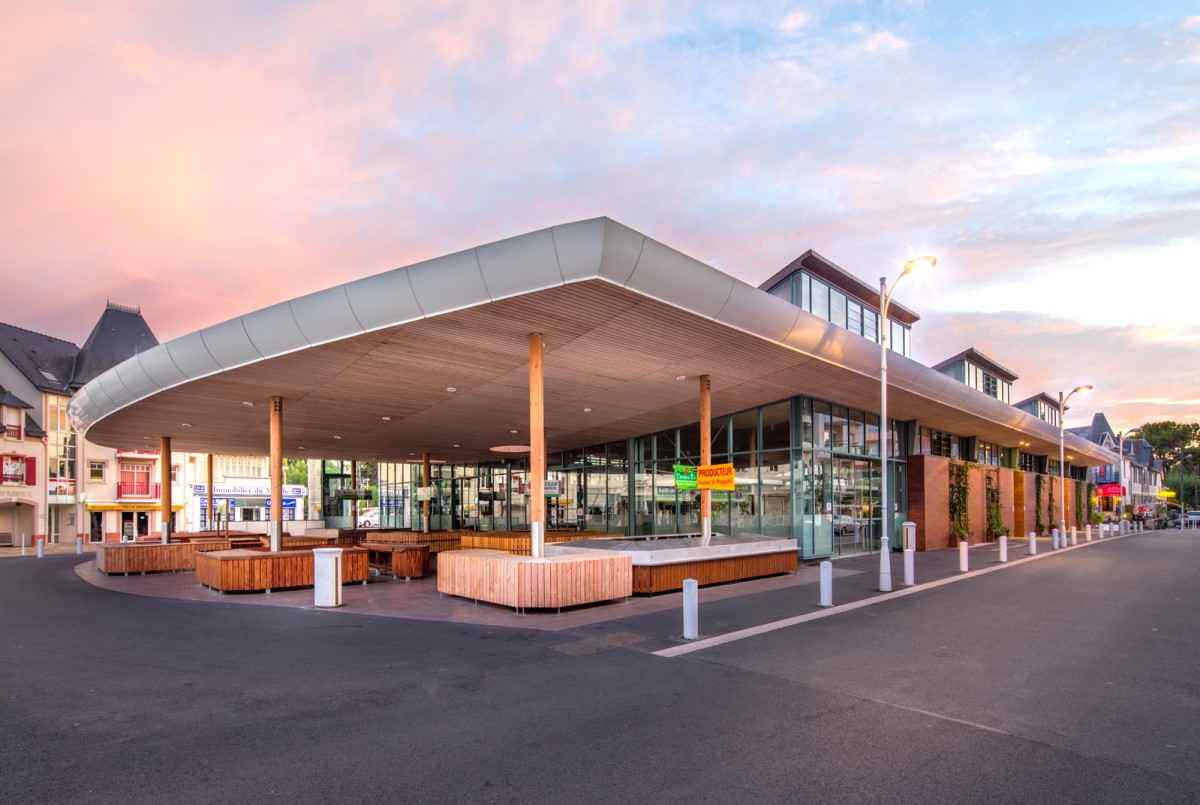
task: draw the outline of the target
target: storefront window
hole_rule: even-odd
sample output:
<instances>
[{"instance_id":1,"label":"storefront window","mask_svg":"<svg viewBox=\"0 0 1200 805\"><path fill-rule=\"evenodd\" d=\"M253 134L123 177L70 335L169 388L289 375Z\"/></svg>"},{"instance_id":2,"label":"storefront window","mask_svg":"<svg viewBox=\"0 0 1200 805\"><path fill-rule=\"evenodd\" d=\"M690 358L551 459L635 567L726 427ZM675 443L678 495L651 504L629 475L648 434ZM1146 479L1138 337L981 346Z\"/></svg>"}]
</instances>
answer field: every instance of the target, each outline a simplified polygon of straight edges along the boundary
<instances>
[{"instance_id":1,"label":"storefront window","mask_svg":"<svg viewBox=\"0 0 1200 805\"><path fill-rule=\"evenodd\" d=\"M792 498L791 483L791 467L788 450L764 452L760 472L761 494L761 533L765 535L789 538L793 536Z\"/></svg>"},{"instance_id":2,"label":"storefront window","mask_svg":"<svg viewBox=\"0 0 1200 805\"><path fill-rule=\"evenodd\" d=\"M759 413L758 408L736 414L733 418L733 450L736 453L758 450L758 419Z\"/></svg>"},{"instance_id":3,"label":"storefront window","mask_svg":"<svg viewBox=\"0 0 1200 805\"><path fill-rule=\"evenodd\" d=\"M736 486L731 503L731 532L735 534L748 533L758 533L759 524L758 519L759 510L758 491L758 467L755 453L733 455Z\"/></svg>"},{"instance_id":4,"label":"storefront window","mask_svg":"<svg viewBox=\"0 0 1200 805\"><path fill-rule=\"evenodd\" d=\"M789 400L764 407L762 414L762 445L764 450L783 449L789 449L791 445L791 404Z\"/></svg>"}]
</instances>

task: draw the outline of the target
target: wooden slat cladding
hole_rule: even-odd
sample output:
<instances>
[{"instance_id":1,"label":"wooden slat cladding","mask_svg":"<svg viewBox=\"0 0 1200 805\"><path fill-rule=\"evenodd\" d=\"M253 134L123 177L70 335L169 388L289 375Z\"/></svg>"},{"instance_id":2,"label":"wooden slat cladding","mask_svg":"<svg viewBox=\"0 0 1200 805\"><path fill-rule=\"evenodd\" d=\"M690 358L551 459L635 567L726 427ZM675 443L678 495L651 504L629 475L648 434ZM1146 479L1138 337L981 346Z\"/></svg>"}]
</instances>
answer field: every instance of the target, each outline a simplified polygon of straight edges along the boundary
<instances>
[{"instance_id":1,"label":"wooden slat cladding","mask_svg":"<svg viewBox=\"0 0 1200 805\"><path fill-rule=\"evenodd\" d=\"M394 576L405 578L420 578L424 576L429 563L430 546L426 543L375 542L364 541L359 546L368 552L368 559L371 567L390 573Z\"/></svg>"},{"instance_id":2,"label":"wooden slat cladding","mask_svg":"<svg viewBox=\"0 0 1200 805\"><path fill-rule=\"evenodd\" d=\"M138 573L195 570L197 553L229 548L227 540L194 540L194 541L166 544L138 544L130 543L96 544L96 566L99 571L109 574L122 573Z\"/></svg>"},{"instance_id":3,"label":"wooden slat cladding","mask_svg":"<svg viewBox=\"0 0 1200 805\"><path fill-rule=\"evenodd\" d=\"M463 532L460 546L464 549L476 549L497 550L516 555L529 556L531 552L529 532ZM617 535L605 532L587 531L571 531L569 532L547 532L544 536L546 544L556 544L583 539L604 538L612 538Z\"/></svg>"},{"instance_id":4,"label":"wooden slat cladding","mask_svg":"<svg viewBox=\"0 0 1200 805\"><path fill-rule=\"evenodd\" d=\"M224 592L248 592L313 586L314 580L314 556L311 550L273 552L235 550L198 554L196 564L197 580L206 587ZM341 558L342 582L364 582L369 576L368 552L358 548L344 548Z\"/></svg>"},{"instance_id":5,"label":"wooden slat cladding","mask_svg":"<svg viewBox=\"0 0 1200 805\"><path fill-rule=\"evenodd\" d=\"M632 560L627 555L598 551L593 555L576 555L533 559L490 550L463 550L444 553L439 557L438 590L443 593L521 609L554 609L625 598L632 594Z\"/></svg>"},{"instance_id":6,"label":"wooden slat cladding","mask_svg":"<svg viewBox=\"0 0 1200 805\"><path fill-rule=\"evenodd\" d=\"M702 586L738 581L793 572L798 568L798 555L795 549L781 552L661 565L633 565L633 592L637 594L653 594L681 590L685 579L694 578Z\"/></svg>"}]
</instances>

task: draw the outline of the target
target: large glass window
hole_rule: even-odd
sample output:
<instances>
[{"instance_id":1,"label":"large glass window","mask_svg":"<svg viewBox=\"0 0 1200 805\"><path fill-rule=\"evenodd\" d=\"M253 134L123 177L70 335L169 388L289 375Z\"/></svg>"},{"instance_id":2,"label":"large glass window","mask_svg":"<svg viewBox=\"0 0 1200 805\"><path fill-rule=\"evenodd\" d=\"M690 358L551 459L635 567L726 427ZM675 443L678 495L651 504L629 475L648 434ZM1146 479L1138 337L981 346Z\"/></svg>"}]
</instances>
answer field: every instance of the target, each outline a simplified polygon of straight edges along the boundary
<instances>
[{"instance_id":1,"label":"large glass window","mask_svg":"<svg viewBox=\"0 0 1200 805\"><path fill-rule=\"evenodd\" d=\"M818 401L813 401L814 445L818 450L829 450L831 446L831 437L830 404Z\"/></svg>"},{"instance_id":2,"label":"large glass window","mask_svg":"<svg viewBox=\"0 0 1200 805\"><path fill-rule=\"evenodd\" d=\"M841 406L833 406L831 424L831 449L837 452L846 452L848 448L848 413L846 408Z\"/></svg>"},{"instance_id":3,"label":"large glass window","mask_svg":"<svg viewBox=\"0 0 1200 805\"><path fill-rule=\"evenodd\" d=\"M846 306L847 300L845 294L832 288L830 291L830 321L843 328L847 327L846 310Z\"/></svg>"},{"instance_id":4,"label":"large glass window","mask_svg":"<svg viewBox=\"0 0 1200 805\"><path fill-rule=\"evenodd\" d=\"M811 293L811 281L809 275L803 272L800 276L800 306L806 310L811 312L812 308Z\"/></svg>"},{"instance_id":5,"label":"large glass window","mask_svg":"<svg viewBox=\"0 0 1200 805\"><path fill-rule=\"evenodd\" d=\"M764 407L762 414L762 443L763 449L788 449L791 445L791 423L790 418L791 404L789 400Z\"/></svg>"},{"instance_id":6,"label":"large glass window","mask_svg":"<svg viewBox=\"0 0 1200 805\"><path fill-rule=\"evenodd\" d=\"M793 534L791 478L791 468L788 450L764 452L760 470L761 492L761 534L790 538Z\"/></svg>"},{"instance_id":7,"label":"large glass window","mask_svg":"<svg viewBox=\"0 0 1200 805\"><path fill-rule=\"evenodd\" d=\"M815 315L828 320L830 316L829 309L829 287L815 278L811 280L811 291L812 303L811 312Z\"/></svg>"},{"instance_id":8,"label":"large glass window","mask_svg":"<svg viewBox=\"0 0 1200 805\"><path fill-rule=\"evenodd\" d=\"M864 308L863 315L863 336L869 340L877 343L879 339L878 328L878 315L875 311Z\"/></svg>"},{"instance_id":9,"label":"large glass window","mask_svg":"<svg viewBox=\"0 0 1200 805\"><path fill-rule=\"evenodd\" d=\"M863 322L863 310L860 304L851 300L847 304L847 329L856 334L861 335Z\"/></svg>"},{"instance_id":10,"label":"large glass window","mask_svg":"<svg viewBox=\"0 0 1200 805\"><path fill-rule=\"evenodd\" d=\"M758 472L757 455L753 453L733 455L736 486L731 507L732 520L731 525L731 533L758 533L759 529Z\"/></svg>"},{"instance_id":11,"label":"large glass window","mask_svg":"<svg viewBox=\"0 0 1200 805\"><path fill-rule=\"evenodd\" d=\"M756 408L736 414L733 418L733 449L735 453L757 450L759 446L758 441L758 420L759 412Z\"/></svg>"}]
</instances>

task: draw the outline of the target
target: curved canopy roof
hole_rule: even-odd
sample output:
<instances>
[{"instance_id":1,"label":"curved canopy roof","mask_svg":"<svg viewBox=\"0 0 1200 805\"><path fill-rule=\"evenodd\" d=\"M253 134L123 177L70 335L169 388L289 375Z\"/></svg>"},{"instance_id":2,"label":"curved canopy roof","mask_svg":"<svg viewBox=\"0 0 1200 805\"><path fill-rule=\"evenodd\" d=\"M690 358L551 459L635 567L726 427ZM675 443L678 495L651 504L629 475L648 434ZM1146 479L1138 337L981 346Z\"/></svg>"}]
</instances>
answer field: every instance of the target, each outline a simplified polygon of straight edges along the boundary
<instances>
[{"instance_id":1,"label":"curved canopy roof","mask_svg":"<svg viewBox=\"0 0 1200 805\"><path fill-rule=\"evenodd\" d=\"M268 399L284 397L284 448L287 455L405 460L425 450L449 462L487 458L490 447L526 440L528 333L544 333L547 442L557 450L616 440L696 421L696 384L675 378L711 374L715 415L802 394L878 411L878 346L605 217L544 229L378 274L255 311L153 347L99 375L72 399L71 414L93 442L114 447L138 446L167 434L178 451L264 453L268 442ZM1010 446L1026 441L1033 452L1057 452L1058 429L895 353L890 356L890 411L894 417ZM1110 463L1115 455L1069 433L1066 448L1081 464Z\"/></svg>"}]
</instances>

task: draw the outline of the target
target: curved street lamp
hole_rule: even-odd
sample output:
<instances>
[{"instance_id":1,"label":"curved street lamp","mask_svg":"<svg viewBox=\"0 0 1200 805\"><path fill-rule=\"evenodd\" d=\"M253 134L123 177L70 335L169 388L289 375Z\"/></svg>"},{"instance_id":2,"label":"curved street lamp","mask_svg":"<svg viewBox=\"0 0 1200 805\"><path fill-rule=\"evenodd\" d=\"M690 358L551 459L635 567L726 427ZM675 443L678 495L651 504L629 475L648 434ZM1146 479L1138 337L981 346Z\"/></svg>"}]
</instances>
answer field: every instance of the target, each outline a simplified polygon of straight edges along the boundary
<instances>
[{"instance_id":1,"label":"curved street lamp","mask_svg":"<svg viewBox=\"0 0 1200 805\"><path fill-rule=\"evenodd\" d=\"M888 484L890 449L889 440L891 432L889 425L887 407L887 355L889 347L890 326L888 320L888 312L896 285L908 275L932 269L937 265L937 257L927 255L908 259L903 265L902 271L889 289L886 276L880 278L880 346L881 350L880 387L880 442L881 462L880 485L881 527L879 580L879 591L888 592L892 591L891 572L890 541L892 514L888 501Z\"/></svg>"},{"instance_id":2,"label":"curved street lamp","mask_svg":"<svg viewBox=\"0 0 1200 805\"><path fill-rule=\"evenodd\" d=\"M1060 513L1059 528L1060 540L1066 535L1065 513L1065 412L1067 408L1066 403L1077 393L1094 390L1094 385L1079 385L1064 396L1063 392L1059 392L1060 467Z\"/></svg>"},{"instance_id":3,"label":"curved street lamp","mask_svg":"<svg viewBox=\"0 0 1200 805\"><path fill-rule=\"evenodd\" d=\"M1119 452L1119 459L1117 467L1119 492L1117 508L1118 529L1123 521L1125 489L1124 484L1124 451L1123 444L1126 437L1141 437L1141 432L1140 428L1136 428L1126 431L1118 432Z\"/></svg>"}]
</instances>

